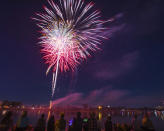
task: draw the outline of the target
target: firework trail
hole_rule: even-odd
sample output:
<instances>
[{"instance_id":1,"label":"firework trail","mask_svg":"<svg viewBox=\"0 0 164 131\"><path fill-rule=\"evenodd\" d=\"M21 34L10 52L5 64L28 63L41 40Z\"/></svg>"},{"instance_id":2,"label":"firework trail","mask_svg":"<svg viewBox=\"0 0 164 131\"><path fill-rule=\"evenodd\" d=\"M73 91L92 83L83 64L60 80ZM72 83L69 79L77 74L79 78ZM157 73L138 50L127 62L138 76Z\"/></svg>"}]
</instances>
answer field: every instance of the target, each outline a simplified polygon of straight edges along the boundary
<instances>
[{"instance_id":1,"label":"firework trail","mask_svg":"<svg viewBox=\"0 0 164 131\"><path fill-rule=\"evenodd\" d=\"M105 22L106 23L111 20L105 21L100 20L100 11L93 9L94 5L92 2L85 4L83 0L60 0L56 3L48 0L50 8L44 7L45 13L36 13L37 17L32 19L37 20L37 26L41 28L41 32L42 36L40 37L41 53L43 53L43 58L45 59L45 63L49 65L46 73L47 75L51 69L53 73L52 86L52 96L54 95L57 79L58 72L65 72L69 70L75 71L74 70L78 65L89 56L91 56L91 52L96 51L99 47L102 42L102 40L107 38L102 33L108 29L104 27Z\"/></svg>"}]
</instances>

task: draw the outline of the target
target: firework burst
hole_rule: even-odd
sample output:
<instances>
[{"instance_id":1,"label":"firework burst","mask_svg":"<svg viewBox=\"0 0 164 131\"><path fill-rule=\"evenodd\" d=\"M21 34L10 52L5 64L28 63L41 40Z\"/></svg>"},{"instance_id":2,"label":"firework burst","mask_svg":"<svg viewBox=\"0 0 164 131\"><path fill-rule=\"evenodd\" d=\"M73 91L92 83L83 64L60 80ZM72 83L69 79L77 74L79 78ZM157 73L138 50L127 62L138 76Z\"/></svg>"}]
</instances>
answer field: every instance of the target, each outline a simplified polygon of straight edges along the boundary
<instances>
[{"instance_id":1,"label":"firework burst","mask_svg":"<svg viewBox=\"0 0 164 131\"><path fill-rule=\"evenodd\" d=\"M34 19L38 21L37 25L41 28L41 32L42 36L40 38L40 43L42 48L40 53L43 53L43 58L45 59L45 63L49 65L46 74L52 69L53 73L52 88L52 96L53 96L55 89L58 71L60 70L61 72L71 70L73 71L77 66L79 64L89 56L90 56L90 53L97 50L103 39L106 39L102 32L103 32L107 29L103 25L109 21L104 21L100 20L100 11L92 9L94 5L91 1L89 4L85 4L83 0L60 0L56 3L48 0L50 8L44 7L45 13L36 13L37 17L32 19Z\"/></svg>"}]
</instances>

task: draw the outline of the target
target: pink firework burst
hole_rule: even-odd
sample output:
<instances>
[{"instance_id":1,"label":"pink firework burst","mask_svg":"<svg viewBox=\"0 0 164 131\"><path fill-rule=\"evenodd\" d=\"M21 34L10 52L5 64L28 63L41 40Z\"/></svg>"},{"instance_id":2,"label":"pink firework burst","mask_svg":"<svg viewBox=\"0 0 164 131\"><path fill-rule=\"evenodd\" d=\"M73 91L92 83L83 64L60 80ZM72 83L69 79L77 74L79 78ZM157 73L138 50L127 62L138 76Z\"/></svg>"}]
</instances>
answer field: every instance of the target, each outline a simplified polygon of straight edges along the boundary
<instances>
[{"instance_id":1,"label":"pink firework burst","mask_svg":"<svg viewBox=\"0 0 164 131\"><path fill-rule=\"evenodd\" d=\"M104 27L104 24L111 20L105 21L100 20L100 11L92 9L94 5L91 1L89 4L85 4L83 0L59 0L57 4L52 1L48 1L50 8L44 7L45 13L37 13L37 18L32 18L38 21L37 25L41 28L42 35L40 38L40 44L42 48L40 52L44 54L45 63L49 65L46 73L47 75L51 68L53 70L52 91L52 96L53 96L55 89L58 71L59 69L61 72L71 70L73 71L77 66L79 64L89 56L90 56L90 53L97 50L103 39L107 39L105 38L102 32L104 32L107 28Z\"/></svg>"}]
</instances>

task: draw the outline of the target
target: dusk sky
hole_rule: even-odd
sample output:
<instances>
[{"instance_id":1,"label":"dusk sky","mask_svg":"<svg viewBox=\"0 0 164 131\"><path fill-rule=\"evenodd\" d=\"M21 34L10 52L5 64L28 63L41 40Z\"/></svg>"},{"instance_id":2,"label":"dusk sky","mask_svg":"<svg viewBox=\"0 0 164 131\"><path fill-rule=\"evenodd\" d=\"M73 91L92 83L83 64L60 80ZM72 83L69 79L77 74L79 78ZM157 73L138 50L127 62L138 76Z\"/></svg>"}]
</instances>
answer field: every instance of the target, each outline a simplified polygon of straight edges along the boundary
<instances>
[{"instance_id":1,"label":"dusk sky","mask_svg":"<svg viewBox=\"0 0 164 131\"><path fill-rule=\"evenodd\" d=\"M109 26L110 28L108 32L103 32L109 34L109 40L105 40L103 44L100 46L101 50L92 53L92 57L88 59L78 66L75 72L60 73L57 83L57 87L54 98L56 104L71 104L76 105L81 104L123 106L131 106L135 107L140 106L156 106L160 104L164 101L164 41L163 30L164 32L164 15L161 13L164 12L162 0L94 0L95 7L101 10L103 19L113 18L114 20ZM50 73L46 76L47 65L44 64L38 43L39 42L38 37L40 36L39 29L31 18L34 17L36 12L43 12L43 5L49 6L46 0L6 0L1 1L0 16L0 33L1 45L0 58L1 62L0 67L0 100L21 101L26 104L47 104L51 98L51 86L52 74ZM85 0L87 4L90 0Z\"/></svg>"}]
</instances>

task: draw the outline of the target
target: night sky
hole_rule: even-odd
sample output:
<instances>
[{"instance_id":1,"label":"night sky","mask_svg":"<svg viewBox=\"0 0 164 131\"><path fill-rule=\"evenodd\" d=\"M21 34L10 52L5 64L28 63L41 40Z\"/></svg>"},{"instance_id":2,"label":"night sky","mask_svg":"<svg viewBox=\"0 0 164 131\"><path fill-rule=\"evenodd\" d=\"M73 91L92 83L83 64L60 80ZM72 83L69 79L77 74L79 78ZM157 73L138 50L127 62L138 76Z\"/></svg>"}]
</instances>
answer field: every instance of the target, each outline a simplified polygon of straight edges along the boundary
<instances>
[{"instance_id":1,"label":"night sky","mask_svg":"<svg viewBox=\"0 0 164 131\"><path fill-rule=\"evenodd\" d=\"M74 105L85 104L98 105L96 104L118 106L131 106L135 107L140 106L156 106L160 104L164 101L164 51L164 40L163 31L164 15L161 14L164 10L162 6L162 0L94 0L97 8L101 10L103 19L113 18L114 20L110 25L109 33L110 39L105 41L104 42L101 47L102 50L92 53L92 57L82 63L75 72L71 72L60 74L57 83L57 89L54 96L55 104L70 104ZM38 37L40 36L39 29L31 18L35 16L35 12L43 12L43 5L48 5L46 0L2 0L0 6L0 37L1 41L0 52L0 100L21 101L26 104L48 104L51 97L51 82L52 76L51 72L47 77L45 73L47 68L40 52L40 48L37 43L39 42ZM87 3L90 0L86 0Z\"/></svg>"}]
</instances>

